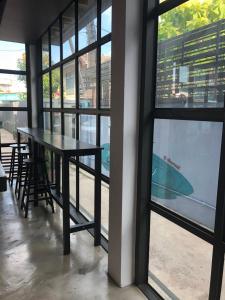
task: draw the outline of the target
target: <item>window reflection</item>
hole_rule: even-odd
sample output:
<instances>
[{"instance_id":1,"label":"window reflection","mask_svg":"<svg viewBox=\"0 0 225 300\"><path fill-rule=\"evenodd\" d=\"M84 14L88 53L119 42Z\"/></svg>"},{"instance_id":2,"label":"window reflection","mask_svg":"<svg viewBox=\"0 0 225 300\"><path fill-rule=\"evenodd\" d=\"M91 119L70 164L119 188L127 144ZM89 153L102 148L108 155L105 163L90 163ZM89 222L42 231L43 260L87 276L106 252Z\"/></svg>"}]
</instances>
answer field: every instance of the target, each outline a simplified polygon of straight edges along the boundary
<instances>
[{"instance_id":1,"label":"window reflection","mask_svg":"<svg viewBox=\"0 0 225 300\"><path fill-rule=\"evenodd\" d=\"M52 78L52 107L58 108L61 107L61 93L60 76L60 68L55 68L57 69L52 70L51 74Z\"/></svg>"},{"instance_id":2,"label":"window reflection","mask_svg":"<svg viewBox=\"0 0 225 300\"><path fill-rule=\"evenodd\" d=\"M111 42L109 42L101 47L101 108L110 108L111 104Z\"/></svg>"},{"instance_id":3,"label":"window reflection","mask_svg":"<svg viewBox=\"0 0 225 300\"><path fill-rule=\"evenodd\" d=\"M217 194L218 178L222 131L222 123L213 122L170 120L162 120L156 119L154 127L154 136L152 170L152 200L185 217L214 231L215 214Z\"/></svg>"},{"instance_id":4,"label":"window reflection","mask_svg":"<svg viewBox=\"0 0 225 300\"><path fill-rule=\"evenodd\" d=\"M61 113L55 112L53 112L52 115L52 129L53 133L61 134Z\"/></svg>"},{"instance_id":5,"label":"window reflection","mask_svg":"<svg viewBox=\"0 0 225 300\"><path fill-rule=\"evenodd\" d=\"M110 128L111 124L110 117L101 116L101 137L100 139L101 147L103 147L102 156L102 173L107 176L109 177L110 167Z\"/></svg>"},{"instance_id":6,"label":"window reflection","mask_svg":"<svg viewBox=\"0 0 225 300\"><path fill-rule=\"evenodd\" d=\"M45 108L49 108L50 106L50 82L49 73L47 73L43 75L42 80L43 97L43 107Z\"/></svg>"},{"instance_id":7,"label":"window reflection","mask_svg":"<svg viewBox=\"0 0 225 300\"><path fill-rule=\"evenodd\" d=\"M43 70L49 67L49 45L48 32L46 33L45 34L42 39L42 68Z\"/></svg>"},{"instance_id":8,"label":"window reflection","mask_svg":"<svg viewBox=\"0 0 225 300\"><path fill-rule=\"evenodd\" d=\"M22 75L7 74L1 73L0 76L0 106L9 107L26 107L27 105L27 93L26 76Z\"/></svg>"},{"instance_id":9,"label":"window reflection","mask_svg":"<svg viewBox=\"0 0 225 300\"><path fill-rule=\"evenodd\" d=\"M224 93L225 89L224 80L224 44L223 40L224 32L224 18L223 9L221 9L222 2L218 1L195 0L191 0L163 14L159 18L158 41L157 76L156 107L162 107L199 108L204 107L208 108L213 107L224 107Z\"/></svg>"},{"instance_id":10,"label":"window reflection","mask_svg":"<svg viewBox=\"0 0 225 300\"><path fill-rule=\"evenodd\" d=\"M55 21L57 22L51 27L51 64L53 65L59 62L60 60L60 36L59 25L59 21Z\"/></svg>"},{"instance_id":11,"label":"window reflection","mask_svg":"<svg viewBox=\"0 0 225 300\"><path fill-rule=\"evenodd\" d=\"M19 43L4 41L0 40L0 51L1 55L0 64L0 69L26 71L26 58L25 45L21 43Z\"/></svg>"},{"instance_id":12,"label":"window reflection","mask_svg":"<svg viewBox=\"0 0 225 300\"><path fill-rule=\"evenodd\" d=\"M62 28L63 48L63 58L65 58L71 55L75 52L75 6L73 3L65 12L62 17Z\"/></svg>"},{"instance_id":13,"label":"window reflection","mask_svg":"<svg viewBox=\"0 0 225 300\"><path fill-rule=\"evenodd\" d=\"M88 0L86 1L79 1L78 4L79 8L78 9L78 29L79 49L81 49L87 46L96 41L97 37L97 1L93 0Z\"/></svg>"},{"instance_id":14,"label":"window reflection","mask_svg":"<svg viewBox=\"0 0 225 300\"><path fill-rule=\"evenodd\" d=\"M84 142L94 145L96 145L96 116L88 115L80 115L80 137L79 139ZM94 156L84 156L86 157L81 157L80 160L82 162L90 167L94 168L95 163L94 160Z\"/></svg>"},{"instance_id":15,"label":"window reflection","mask_svg":"<svg viewBox=\"0 0 225 300\"><path fill-rule=\"evenodd\" d=\"M110 33L111 33L112 29L112 1L110 0L102 0L102 6L101 23L101 35L102 37Z\"/></svg>"},{"instance_id":16,"label":"window reflection","mask_svg":"<svg viewBox=\"0 0 225 300\"><path fill-rule=\"evenodd\" d=\"M1 143L15 143L17 140L17 127L27 127L27 112L19 111L0 111L0 139Z\"/></svg>"},{"instance_id":17,"label":"window reflection","mask_svg":"<svg viewBox=\"0 0 225 300\"><path fill-rule=\"evenodd\" d=\"M165 299L180 299L185 300L196 299L194 300L208 299L209 293L210 280L212 257L212 245L206 242L180 227L155 213L151 211L150 238L149 265L149 284Z\"/></svg>"},{"instance_id":18,"label":"window reflection","mask_svg":"<svg viewBox=\"0 0 225 300\"><path fill-rule=\"evenodd\" d=\"M76 95L76 91L75 86L76 88L75 81L75 60L63 65L63 89L64 91L63 96L64 106L65 108L69 107L70 108L74 108L76 103L75 104Z\"/></svg>"},{"instance_id":19,"label":"window reflection","mask_svg":"<svg viewBox=\"0 0 225 300\"><path fill-rule=\"evenodd\" d=\"M64 117L64 134L67 136L74 138L76 138L76 115L74 114L68 114L70 113L66 114L65 112Z\"/></svg>"},{"instance_id":20,"label":"window reflection","mask_svg":"<svg viewBox=\"0 0 225 300\"><path fill-rule=\"evenodd\" d=\"M80 95L79 102L79 107L82 108L92 108L96 107L96 50L87 53L79 57L79 97Z\"/></svg>"},{"instance_id":21,"label":"window reflection","mask_svg":"<svg viewBox=\"0 0 225 300\"><path fill-rule=\"evenodd\" d=\"M50 112L44 112L43 114L44 126L44 130L51 130L50 121Z\"/></svg>"}]
</instances>

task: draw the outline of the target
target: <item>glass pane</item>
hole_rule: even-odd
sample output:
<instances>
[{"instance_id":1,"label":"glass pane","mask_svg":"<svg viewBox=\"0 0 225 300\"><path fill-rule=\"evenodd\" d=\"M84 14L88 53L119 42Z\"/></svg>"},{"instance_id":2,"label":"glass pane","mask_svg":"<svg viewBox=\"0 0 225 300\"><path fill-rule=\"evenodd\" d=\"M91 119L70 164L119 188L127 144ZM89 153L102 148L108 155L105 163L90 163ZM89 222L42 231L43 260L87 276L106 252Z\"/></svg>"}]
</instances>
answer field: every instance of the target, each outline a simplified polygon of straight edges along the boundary
<instances>
[{"instance_id":1,"label":"glass pane","mask_svg":"<svg viewBox=\"0 0 225 300\"><path fill-rule=\"evenodd\" d=\"M65 58L71 55L75 52L75 8L73 3L65 12L62 16L62 28L63 48L63 58Z\"/></svg>"},{"instance_id":2,"label":"glass pane","mask_svg":"<svg viewBox=\"0 0 225 300\"><path fill-rule=\"evenodd\" d=\"M110 128L111 124L110 117L101 116L101 135L100 139L101 147L103 147L104 148L102 152L102 173L107 176L109 176L110 168Z\"/></svg>"},{"instance_id":3,"label":"glass pane","mask_svg":"<svg viewBox=\"0 0 225 300\"><path fill-rule=\"evenodd\" d=\"M70 179L69 177L70 183L70 201L75 207L76 205L76 165L70 162L69 165L69 173Z\"/></svg>"},{"instance_id":4,"label":"glass pane","mask_svg":"<svg viewBox=\"0 0 225 300\"><path fill-rule=\"evenodd\" d=\"M102 0L102 6L101 23L101 35L102 37L110 33L111 33L112 29L112 1L110 0Z\"/></svg>"},{"instance_id":5,"label":"glass pane","mask_svg":"<svg viewBox=\"0 0 225 300\"><path fill-rule=\"evenodd\" d=\"M26 76L21 75L3 74L4 73L0 74L0 106L3 107L26 107L27 105L27 93L26 80Z\"/></svg>"},{"instance_id":6,"label":"glass pane","mask_svg":"<svg viewBox=\"0 0 225 300\"><path fill-rule=\"evenodd\" d=\"M217 0L213 1L203 0L191 0L167 12L159 17L158 44L157 77L156 107L179 107L188 108L193 107L197 108L204 107L224 107L224 94L225 88L224 81L225 77L224 72L225 68L224 43L224 31L225 27L224 18L224 2Z\"/></svg>"},{"instance_id":7,"label":"glass pane","mask_svg":"<svg viewBox=\"0 0 225 300\"><path fill-rule=\"evenodd\" d=\"M225 268L224 266L223 279L222 287L221 294L221 300L225 300ZM225 267L225 262L224 265Z\"/></svg>"},{"instance_id":8,"label":"glass pane","mask_svg":"<svg viewBox=\"0 0 225 300\"><path fill-rule=\"evenodd\" d=\"M155 120L152 174L152 200L189 219L212 230L214 230L215 212L217 193L218 179L222 130L222 123L193 121L167 120Z\"/></svg>"},{"instance_id":9,"label":"glass pane","mask_svg":"<svg viewBox=\"0 0 225 300\"><path fill-rule=\"evenodd\" d=\"M101 233L108 239L108 232L109 214L109 185L105 183L102 180L101 191L101 221L102 225L101 229Z\"/></svg>"},{"instance_id":10,"label":"glass pane","mask_svg":"<svg viewBox=\"0 0 225 300\"><path fill-rule=\"evenodd\" d=\"M79 120L80 126L80 137L79 139L84 142L91 144L96 145L96 116L88 115L80 115L80 122ZM86 156L84 157L80 157L80 161L85 164L93 168L94 168L95 163L94 158L94 156Z\"/></svg>"},{"instance_id":11,"label":"glass pane","mask_svg":"<svg viewBox=\"0 0 225 300\"><path fill-rule=\"evenodd\" d=\"M13 143L17 141L17 127L27 127L27 112L20 111L0 111L0 143Z\"/></svg>"},{"instance_id":12,"label":"glass pane","mask_svg":"<svg viewBox=\"0 0 225 300\"><path fill-rule=\"evenodd\" d=\"M49 73L45 73L47 74L44 74L42 78L43 94L43 107L45 108L49 108L50 106L50 82Z\"/></svg>"},{"instance_id":13,"label":"glass pane","mask_svg":"<svg viewBox=\"0 0 225 300\"><path fill-rule=\"evenodd\" d=\"M67 136L74 138L76 138L76 115L74 114L65 113L64 116L64 134Z\"/></svg>"},{"instance_id":14,"label":"glass pane","mask_svg":"<svg viewBox=\"0 0 225 300\"><path fill-rule=\"evenodd\" d=\"M52 120L53 132L59 134L61 134L61 113L57 112L53 112L52 115Z\"/></svg>"},{"instance_id":15,"label":"glass pane","mask_svg":"<svg viewBox=\"0 0 225 300\"><path fill-rule=\"evenodd\" d=\"M87 172L81 169L80 169L79 175L80 174L79 182L80 184L80 211L90 220L92 220L94 215L94 176Z\"/></svg>"},{"instance_id":16,"label":"glass pane","mask_svg":"<svg viewBox=\"0 0 225 300\"><path fill-rule=\"evenodd\" d=\"M111 42L109 42L101 47L101 108L110 108L111 104Z\"/></svg>"},{"instance_id":17,"label":"glass pane","mask_svg":"<svg viewBox=\"0 0 225 300\"><path fill-rule=\"evenodd\" d=\"M188 300L192 299L199 300L208 300L211 269L212 253L212 245L206 242L178 226L153 212L151 214L150 236L149 269L149 284L165 299L177 299Z\"/></svg>"},{"instance_id":18,"label":"glass pane","mask_svg":"<svg viewBox=\"0 0 225 300\"><path fill-rule=\"evenodd\" d=\"M60 34L59 25L59 21L57 21L51 28L51 64L53 65L59 62L60 60Z\"/></svg>"},{"instance_id":19,"label":"glass pane","mask_svg":"<svg viewBox=\"0 0 225 300\"><path fill-rule=\"evenodd\" d=\"M79 1L78 4L79 8L78 9L78 33L79 45L79 49L81 49L96 41L97 37L97 1L95 0L88 0L86 1Z\"/></svg>"},{"instance_id":20,"label":"glass pane","mask_svg":"<svg viewBox=\"0 0 225 300\"><path fill-rule=\"evenodd\" d=\"M48 176L49 179L52 184L52 171L51 167L52 157L51 151L45 148L45 155L46 165Z\"/></svg>"},{"instance_id":21,"label":"glass pane","mask_svg":"<svg viewBox=\"0 0 225 300\"><path fill-rule=\"evenodd\" d=\"M17 70L26 71L26 63L25 46L24 44L11 42L3 41L0 40L0 51L1 55L0 64L0 69Z\"/></svg>"},{"instance_id":22,"label":"glass pane","mask_svg":"<svg viewBox=\"0 0 225 300\"><path fill-rule=\"evenodd\" d=\"M76 102L75 104L76 95L76 91L75 86L76 88L75 81L75 60L63 65L63 85L64 93L63 91L64 101L64 108L75 108Z\"/></svg>"},{"instance_id":23,"label":"glass pane","mask_svg":"<svg viewBox=\"0 0 225 300\"><path fill-rule=\"evenodd\" d=\"M60 77L60 68L57 68L53 70L51 74L52 74L52 107L59 108L61 107L61 94Z\"/></svg>"},{"instance_id":24,"label":"glass pane","mask_svg":"<svg viewBox=\"0 0 225 300\"><path fill-rule=\"evenodd\" d=\"M80 100L79 107L82 108L95 108L96 106L96 50L87 53L79 57L79 102Z\"/></svg>"},{"instance_id":25,"label":"glass pane","mask_svg":"<svg viewBox=\"0 0 225 300\"><path fill-rule=\"evenodd\" d=\"M48 33L47 33L43 36L42 41L42 69L45 69L49 67L49 44Z\"/></svg>"},{"instance_id":26,"label":"glass pane","mask_svg":"<svg viewBox=\"0 0 225 300\"><path fill-rule=\"evenodd\" d=\"M51 130L50 121L50 112L44 112L43 114L44 126L44 130Z\"/></svg>"}]
</instances>

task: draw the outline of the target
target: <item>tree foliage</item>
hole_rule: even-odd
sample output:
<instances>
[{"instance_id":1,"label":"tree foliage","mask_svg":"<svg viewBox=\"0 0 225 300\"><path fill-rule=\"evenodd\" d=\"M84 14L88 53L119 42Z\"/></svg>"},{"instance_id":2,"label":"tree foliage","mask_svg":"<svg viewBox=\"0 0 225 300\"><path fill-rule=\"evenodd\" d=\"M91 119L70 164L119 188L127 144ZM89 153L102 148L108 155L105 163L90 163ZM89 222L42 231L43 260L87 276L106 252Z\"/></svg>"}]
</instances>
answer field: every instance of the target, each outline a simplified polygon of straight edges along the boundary
<instances>
[{"instance_id":1,"label":"tree foliage","mask_svg":"<svg viewBox=\"0 0 225 300\"><path fill-rule=\"evenodd\" d=\"M53 96L59 92L60 88L60 72L59 67L52 72L52 92ZM43 77L43 82L42 80L43 88L43 96L45 99L49 99L49 94L50 90L49 86L49 75L47 72ZM20 57L17 61L17 66L19 70L25 71L26 69L26 57L25 53L24 53L21 58ZM49 57L48 53L44 53L43 58L42 56L43 61L43 65L47 67L48 65ZM18 74L18 79L21 81L26 82L26 80L25 76L19 75ZM21 94L20 99L22 96Z\"/></svg>"},{"instance_id":2,"label":"tree foliage","mask_svg":"<svg viewBox=\"0 0 225 300\"><path fill-rule=\"evenodd\" d=\"M183 4L160 16L159 21L159 39L162 40L174 37L185 33L209 24L219 21L221 19L225 19L225 0L189 0Z\"/></svg>"}]
</instances>

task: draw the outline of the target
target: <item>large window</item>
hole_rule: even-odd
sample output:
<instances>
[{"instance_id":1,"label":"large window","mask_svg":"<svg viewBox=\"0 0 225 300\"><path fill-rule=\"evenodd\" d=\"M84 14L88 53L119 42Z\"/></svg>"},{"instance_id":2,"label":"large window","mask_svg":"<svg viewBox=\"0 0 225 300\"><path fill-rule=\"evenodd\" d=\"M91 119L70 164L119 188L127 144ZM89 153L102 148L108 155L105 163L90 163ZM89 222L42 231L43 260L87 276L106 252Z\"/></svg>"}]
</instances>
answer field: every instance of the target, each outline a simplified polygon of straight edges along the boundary
<instances>
[{"instance_id":1,"label":"large window","mask_svg":"<svg viewBox=\"0 0 225 300\"><path fill-rule=\"evenodd\" d=\"M1 55L0 64L0 134L1 150L4 154L5 147L11 143L16 142L16 127L24 127L28 125L28 104L31 99L28 99L26 70L27 70L26 52L26 48L24 44L4 41L0 41L0 57Z\"/></svg>"},{"instance_id":2,"label":"large window","mask_svg":"<svg viewBox=\"0 0 225 300\"><path fill-rule=\"evenodd\" d=\"M43 114L44 128L49 129L56 134L63 134L91 144L101 145L104 149L102 155L102 232L107 238L108 226L108 192L110 171L109 169L110 155L109 151L110 137L111 79L111 18L112 12L110 0L99 1L94 0L74 1L61 13L59 17L41 38L42 46L42 70ZM70 188L71 202L89 219L93 219L93 212L94 156L80 158L79 163L75 158L71 159L70 170ZM76 182L76 175L80 177Z\"/></svg>"},{"instance_id":3,"label":"large window","mask_svg":"<svg viewBox=\"0 0 225 300\"><path fill-rule=\"evenodd\" d=\"M140 123L137 226L136 263L136 282L151 299L180 299L184 300L195 299L224 299L224 281L223 277L225 224L224 186L225 176L224 164L225 158L225 115L224 104L225 80L224 69L225 61L223 40L225 27L224 0L180 0L152 1L148 0L148 8L144 7L146 18L145 29L146 55L143 59L142 96Z\"/></svg>"},{"instance_id":4,"label":"large window","mask_svg":"<svg viewBox=\"0 0 225 300\"><path fill-rule=\"evenodd\" d=\"M166 299L208 299L209 293L210 278L212 255L212 246L204 241L180 227L157 214L152 211L150 227L150 247L149 270L149 283Z\"/></svg>"}]
</instances>

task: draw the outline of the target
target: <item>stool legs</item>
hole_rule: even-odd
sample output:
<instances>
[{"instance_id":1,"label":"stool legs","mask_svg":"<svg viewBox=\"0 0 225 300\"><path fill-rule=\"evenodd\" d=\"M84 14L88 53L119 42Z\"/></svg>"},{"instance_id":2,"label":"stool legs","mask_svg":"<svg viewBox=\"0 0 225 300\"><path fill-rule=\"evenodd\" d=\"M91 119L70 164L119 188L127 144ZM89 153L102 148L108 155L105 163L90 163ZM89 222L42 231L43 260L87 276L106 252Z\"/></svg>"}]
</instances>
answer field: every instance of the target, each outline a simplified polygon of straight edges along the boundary
<instances>
[{"instance_id":1,"label":"stool legs","mask_svg":"<svg viewBox=\"0 0 225 300\"><path fill-rule=\"evenodd\" d=\"M26 159L28 155L29 154L22 154L20 153L18 157L18 166L17 177L16 181L15 194L17 195L17 199L20 200L20 196L22 187L25 180L25 170L24 159Z\"/></svg>"},{"instance_id":2,"label":"stool legs","mask_svg":"<svg viewBox=\"0 0 225 300\"><path fill-rule=\"evenodd\" d=\"M15 163L16 159L15 158L16 154L16 150L14 147L12 150L11 162L9 176L9 182L12 187L14 174L15 168Z\"/></svg>"},{"instance_id":3,"label":"stool legs","mask_svg":"<svg viewBox=\"0 0 225 300\"><path fill-rule=\"evenodd\" d=\"M46 205L50 205L52 209L52 213L54 213L54 209L53 200L51 193L50 186L48 178L46 166L44 162L38 163L31 163L29 162L26 166L26 170L24 183L24 187L21 202L21 209L24 209L25 213L25 219L28 216L29 202L33 202L35 204L40 201L44 200L46 201ZM37 174L34 173L37 172ZM38 180L35 179L37 178Z\"/></svg>"}]
</instances>

